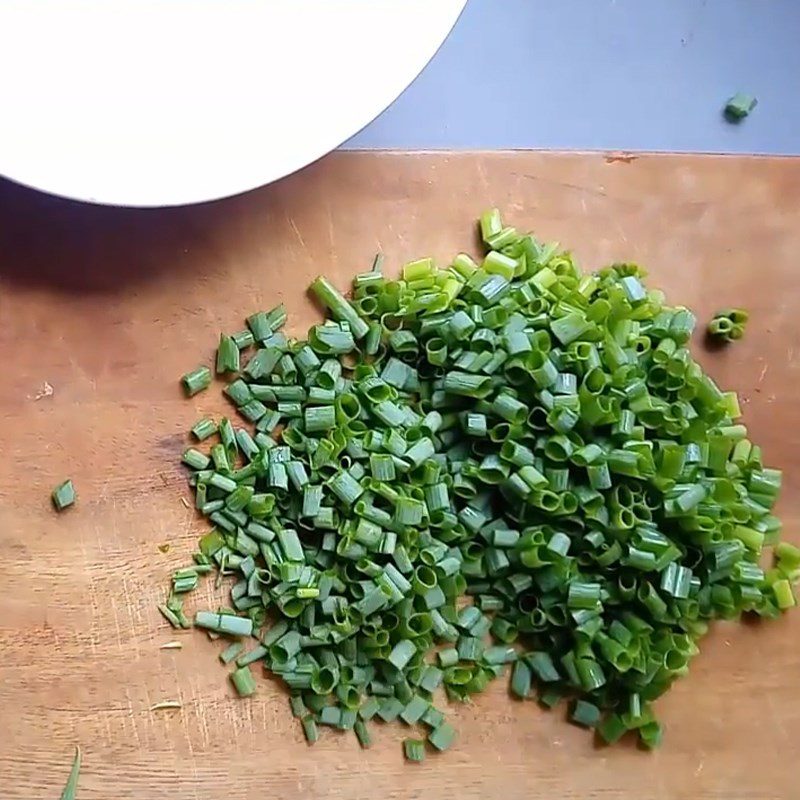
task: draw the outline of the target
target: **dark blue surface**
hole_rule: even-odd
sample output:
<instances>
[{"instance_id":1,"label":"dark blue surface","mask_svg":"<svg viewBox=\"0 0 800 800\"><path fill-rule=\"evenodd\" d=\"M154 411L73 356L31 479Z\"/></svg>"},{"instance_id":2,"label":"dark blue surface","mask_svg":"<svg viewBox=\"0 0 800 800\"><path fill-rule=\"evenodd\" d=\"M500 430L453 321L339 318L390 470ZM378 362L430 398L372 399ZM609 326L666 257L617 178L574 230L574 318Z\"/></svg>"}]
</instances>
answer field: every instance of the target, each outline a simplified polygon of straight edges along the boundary
<instances>
[{"instance_id":1,"label":"dark blue surface","mask_svg":"<svg viewBox=\"0 0 800 800\"><path fill-rule=\"evenodd\" d=\"M347 148L458 149L544 148L734 152L800 154L800 0L470 0L454 31L425 71L392 107L346 144ZM726 99L738 90L757 95L759 103L752 115L738 125L727 124L720 113Z\"/></svg>"}]
</instances>

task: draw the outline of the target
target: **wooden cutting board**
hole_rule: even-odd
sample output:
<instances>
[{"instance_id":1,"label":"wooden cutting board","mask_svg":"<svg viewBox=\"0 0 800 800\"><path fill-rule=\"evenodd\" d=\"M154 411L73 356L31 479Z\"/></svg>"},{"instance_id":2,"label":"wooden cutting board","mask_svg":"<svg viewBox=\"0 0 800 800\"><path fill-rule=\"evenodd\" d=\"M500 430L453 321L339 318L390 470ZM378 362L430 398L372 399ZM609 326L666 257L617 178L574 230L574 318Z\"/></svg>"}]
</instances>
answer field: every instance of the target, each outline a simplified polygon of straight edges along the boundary
<instances>
[{"instance_id":1,"label":"wooden cutting board","mask_svg":"<svg viewBox=\"0 0 800 800\"><path fill-rule=\"evenodd\" d=\"M239 329L245 314L285 301L291 333L301 334L317 317L304 292L317 273L329 274L341 287L381 249L391 271L408 259L430 254L442 260L475 245L473 221L486 206L499 206L508 222L573 247L586 268L622 259L644 263L673 302L690 305L704 321L718 306L745 305L753 315L745 340L721 353L696 355L724 387L739 389L747 423L770 463L786 470L781 510L789 539L797 542L800 517L800 325L800 159L523 153L499 154L337 154L274 186L219 203L176 210L126 210L83 206L0 184L0 354L5 371L0 387L0 706L5 733L0 742L2 796L10 800L58 797L76 742L85 750L79 800L243 800L247 798L434 798L454 796L535 800L795 798L799 727L800 611L772 624L717 625L686 677L657 705L668 730L662 750L648 755L628 745L596 750L589 735L531 702L513 702L501 680L471 705L451 709L461 739L452 751L415 766L403 763L401 726L376 727L377 745L363 754L352 736L327 732L312 750L305 744L278 685L265 679L250 702L233 698L214 643L194 630L176 636L156 612L172 569L185 563L204 525L181 501L187 490L178 459L195 418L225 409L217 388L186 402L176 381L184 371L210 359L219 331ZM49 490L70 475L80 496L77 506L58 517L50 508ZM151 712L151 704L176 698L184 704L181 711ZM191 600L202 607L214 601L209 587ZM181 651L160 651L159 645L179 637Z\"/></svg>"}]
</instances>

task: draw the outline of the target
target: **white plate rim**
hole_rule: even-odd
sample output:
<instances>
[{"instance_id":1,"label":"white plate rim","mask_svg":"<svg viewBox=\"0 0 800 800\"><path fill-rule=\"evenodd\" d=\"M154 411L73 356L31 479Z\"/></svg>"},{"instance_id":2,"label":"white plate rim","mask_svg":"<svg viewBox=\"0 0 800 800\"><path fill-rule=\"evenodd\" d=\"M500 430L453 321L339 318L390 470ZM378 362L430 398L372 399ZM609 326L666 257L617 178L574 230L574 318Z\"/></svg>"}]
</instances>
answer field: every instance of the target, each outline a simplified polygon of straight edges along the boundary
<instances>
[{"instance_id":1,"label":"white plate rim","mask_svg":"<svg viewBox=\"0 0 800 800\"><path fill-rule=\"evenodd\" d=\"M368 106L359 106L357 114L347 117L348 122L332 126L315 140L315 146L282 160L277 168L275 159L268 158L262 163L252 163L252 170L246 177L237 173L230 180L217 178L200 190L194 185L186 189L179 187L131 190L125 187L118 190L89 179L76 178L68 168L58 175L48 174L48 167L41 168L31 156L21 166L10 163L2 154L2 133L0 133L0 175L15 183L64 198L104 205L148 208L177 206L208 202L245 193L287 176L318 160L348 140L386 110L419 75L440 48L456 23L466 4L466 0L425 0L436 5L430 16L436 23L434 31L426 31L425 45L415 51L401 77L395 75L393 86ZM16 0L5 0L4 6L7 12ZM89 0L77 1L84 7ZM405 0L411 8L415 4ZM371 0L380 4L381 0Z\"/></svg>"}]
</instances>

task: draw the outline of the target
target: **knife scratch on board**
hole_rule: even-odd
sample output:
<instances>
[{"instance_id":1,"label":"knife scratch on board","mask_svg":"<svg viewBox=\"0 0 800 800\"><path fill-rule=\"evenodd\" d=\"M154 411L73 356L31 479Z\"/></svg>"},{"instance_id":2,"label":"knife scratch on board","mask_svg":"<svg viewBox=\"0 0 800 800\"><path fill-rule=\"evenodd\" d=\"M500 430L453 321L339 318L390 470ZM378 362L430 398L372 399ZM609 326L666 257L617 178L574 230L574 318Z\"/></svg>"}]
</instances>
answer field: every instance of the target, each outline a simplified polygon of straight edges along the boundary
<instances>
[{"instance_id":1,"label":"knife scratch on board","mask_svg":"<svg viewBox=\"0 0 800 800\"><path fill-rule=\"evenodd\" d=\"M477 170L482 184L485 190L489 190L489 183L486 174L484 166L480 158L477 163Z\"/></svg>"},{"instance_id":2,"label":"knife scratch on board","mask_svg":"<svg viewBox=\"0 0 800 800\"><path fill-rule=\"evenodd\" d=\"M606 198L618 201L623 201L623 198L614 197L609 195L603 186L593 187L551 179L540 176L527 173L522 173L512 172L511 175L520 179L526 179L536 182L572 190L595 196Z\"/></svg>"},{"instance_id":3,"label":"knife scratch on board","mask_svg":"<svg viewBox=\"0 0 800 800\"><path fill-rule=\"evenodd\" d=\"M292 217L287 215L287 219L298 241L303 249L308 253L308 249L304 240L297 226Z\"/></svg>"}]
</instances>

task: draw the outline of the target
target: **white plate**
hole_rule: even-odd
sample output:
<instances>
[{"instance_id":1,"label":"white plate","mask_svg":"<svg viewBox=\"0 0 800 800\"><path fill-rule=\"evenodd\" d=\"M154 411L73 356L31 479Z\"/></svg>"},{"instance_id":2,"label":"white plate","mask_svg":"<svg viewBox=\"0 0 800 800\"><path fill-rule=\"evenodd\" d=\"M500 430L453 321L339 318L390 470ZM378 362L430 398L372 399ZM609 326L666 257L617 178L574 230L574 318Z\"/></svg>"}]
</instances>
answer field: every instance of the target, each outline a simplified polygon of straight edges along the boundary
<instances>
[{"instance_id":1,"label":"white plate","mask_svg":"<svg viewBox=\"0 0 800 800\"><path fill-rule=\"evenodd\" d=\"M466 0L129 0L0 0L0 173L16 181L63 196L103 203L139 206L177 205L224 197L263 185L303 167L344 142L389 105L427 64L454 24Z\"/></svg>"}]
</instances>

